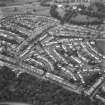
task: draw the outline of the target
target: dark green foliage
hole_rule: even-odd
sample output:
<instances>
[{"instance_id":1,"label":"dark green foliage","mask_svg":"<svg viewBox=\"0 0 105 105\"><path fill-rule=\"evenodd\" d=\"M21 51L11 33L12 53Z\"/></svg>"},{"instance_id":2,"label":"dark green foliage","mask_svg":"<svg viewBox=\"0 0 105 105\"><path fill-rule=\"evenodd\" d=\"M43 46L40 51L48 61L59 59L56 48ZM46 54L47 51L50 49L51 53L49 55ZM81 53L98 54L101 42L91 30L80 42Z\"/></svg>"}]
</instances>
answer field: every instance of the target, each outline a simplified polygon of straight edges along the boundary
<instances>
[{"instance_id":1,"label":"dark green foliage","mask_svg":"<svg viewBox=\"0 0 105 105\"><path fill-rule=\"evenodd\" d=\"M52 83L43 81L35 78L30 75L26 74L22 74L18 79L16 78L14 73L9 69L7 67L3 67L0 71L0 102L5 101L19 102L23 102L30 103L34 105L75 105L99 105L98 103L94 103L89 100L88 98L80 96L74 93L68 91Z\"/></svg>"},{"instance_id":2,"label":"dark green foliage","mask_svg":"<svg viewBox=\"0 0 105 105\"><path fill-rule=\"evenodd\" d=\"M88 7L87 7L83 5L77 5L77 9L76 10L69 6L70 7L66 7L65 5L65 11L64 11L65 13L63 17L61 17L59 12L57 12L57 8L60 8L58 7L56 6L58 5L52 5L50 11L51 16L55 18L56 18L62 22L60 23L66 23L73 24L82 25L86 24L87 25L91 24L94 25L98 24L102 24L103 20L105 16L105 6L103 4L99 3L95 3L93 4L92 4ZM77 18L77 22L75 19L77 17L79 16L77 15L86 16L91 20L93 18L95 19L91 21L90 21L87 19L85 19L86 21L81 20L80 22ZM79 10L80 9L82 10ZM75 20L72 20L73 19Z\"/></svg>"},{"instance_id":3,"label":"dark green foliage","mask_svg":"<svg viewBox=\"0 0 105 105\"><path fill-rule=\"evenodd\" d=\"M39 1L41 6L50 6L49 2L53 1L51 0L41 0Z\"/></svg>"},{"instance_id":4,"label":"dark green foliage","mask_svg":"<svg viewBox=\"0 0 105 105\"><path fill-rule=\"evenodd\" d=\"M0 0L0 7L7 6L9 4L7 3L12 3L16 1L14 0Z\"/></svg>"},{"instance_id":5,"label":"dark green foliage","mask_svg":"<svg viewBox=\"0 0 105 105\"><path fill-rule=\"evenodd\" d=\"M56 12L57 7L58 6L54 5L52 6L51 7L50 12L51 16L60 20L62 20L62 18L57 11Z\"/></svg>"}]
</instances>

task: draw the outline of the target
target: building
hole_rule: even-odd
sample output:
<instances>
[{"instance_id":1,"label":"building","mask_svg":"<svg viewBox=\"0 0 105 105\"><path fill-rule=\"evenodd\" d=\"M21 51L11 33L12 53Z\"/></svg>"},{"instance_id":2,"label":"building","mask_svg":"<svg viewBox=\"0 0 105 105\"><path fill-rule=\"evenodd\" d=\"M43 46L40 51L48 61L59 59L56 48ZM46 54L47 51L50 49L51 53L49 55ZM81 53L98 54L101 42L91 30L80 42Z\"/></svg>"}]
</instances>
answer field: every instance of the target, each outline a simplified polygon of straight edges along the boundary
<instances>
[{"instance_id":1,"label":"building","mask_svg":"<svg viewBox=\"0 0 105 105\"><path fill-rule=\"evenodd\" d=\"M86 6L88 6L92 3L97 2L103 2L103 0L53 0L53 3L58 4L68 5L66 4L71 5L77 5L82 4Z\"/></svg>"},{"instance_id":2,"label":"building","mask_svg":"<svg viewBox=\"0 0 105 105\"><path fill-rule=\"evenodd\" d=\"M46 6L50 6L56 4L68 5L72 6L73 5L78 5L82 4L83 5L88 6L92 3L97 2L103 2L105 0L42 0L41 3L41 5Z\"/></svg>"},{"instance_id":3,"label":"building","mask_svg":"<svg viewBox=\"0 0 105 105\"><path fill-rule=\"evenodd\" d=\"M71 5L77 5L81 4L86 5L90 5L90 0L53 0L54 3L58 3L59 5L59 3L64 5L68 5L66 4Z\"/></svg>"}]
</instances>

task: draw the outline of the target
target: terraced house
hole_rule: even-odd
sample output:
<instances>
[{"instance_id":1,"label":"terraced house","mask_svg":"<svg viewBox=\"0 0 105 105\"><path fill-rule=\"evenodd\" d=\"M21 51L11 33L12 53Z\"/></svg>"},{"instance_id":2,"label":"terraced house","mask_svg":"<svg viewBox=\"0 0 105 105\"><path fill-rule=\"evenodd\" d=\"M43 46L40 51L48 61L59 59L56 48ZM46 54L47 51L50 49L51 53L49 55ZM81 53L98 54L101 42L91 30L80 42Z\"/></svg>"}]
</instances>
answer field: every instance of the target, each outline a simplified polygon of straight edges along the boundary
<instances>
[{"instance_id":1,"label":"terraced house","mask_svg":"<svg viewBox=\"0 0 105 105\"><path fill-rule=\"evenodd\" d=\"M61 3L65 5L65 4L74 5L82 4L86 6L89 6L91 3L96 2L103 2L103 0L53 0L53 3L57 4L55 3Z\"/></svg>"},{"instance_id":2,"label":"terraced house","mask_svg":"<svg viewBox=\"0 0 105 105\"><path fill-rule=\"evenodd\" d=\"M89 0L53 0L58 3L58 2L61 3L59 2L64 3L89 3L91 1Z\"/></svg>"}]
</instances>

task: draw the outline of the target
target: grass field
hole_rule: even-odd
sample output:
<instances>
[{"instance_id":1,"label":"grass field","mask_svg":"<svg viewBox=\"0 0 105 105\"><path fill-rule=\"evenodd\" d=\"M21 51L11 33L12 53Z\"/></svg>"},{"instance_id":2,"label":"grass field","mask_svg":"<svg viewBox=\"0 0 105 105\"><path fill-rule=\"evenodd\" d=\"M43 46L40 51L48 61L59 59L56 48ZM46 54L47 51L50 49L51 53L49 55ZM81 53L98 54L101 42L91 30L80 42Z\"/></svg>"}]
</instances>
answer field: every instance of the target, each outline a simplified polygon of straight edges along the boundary
<instances>
[{"instance_id":1,"label":"grass field","mask_svg":"<svg viewBox=\"0 0 105 105\"><path fill-rule=\"evenodd\" d=\"M14 0L17 2L10 2L4 3L6 2L0 2L0 5L5 4L5 6L0 6L0 18L3 18L1 17L6 16L16 14L31 13L29 14L41 15L50 16L49 11L49 7L44 7L40 6L40 2L36 2L39 0Z\"/></svg>"}]
</instances>

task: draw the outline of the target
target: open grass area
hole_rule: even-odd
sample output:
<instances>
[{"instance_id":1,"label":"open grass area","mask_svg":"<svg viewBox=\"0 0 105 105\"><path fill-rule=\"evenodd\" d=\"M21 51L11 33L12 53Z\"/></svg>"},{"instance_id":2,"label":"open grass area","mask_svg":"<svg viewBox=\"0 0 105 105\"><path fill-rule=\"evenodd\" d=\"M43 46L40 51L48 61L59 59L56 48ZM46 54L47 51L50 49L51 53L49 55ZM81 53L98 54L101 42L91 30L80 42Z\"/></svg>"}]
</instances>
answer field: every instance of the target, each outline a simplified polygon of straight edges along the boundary
<instances>
[{"instance_id":1,"label":"open grass area","mask_svg":"<svg viewBox=\"0 0 105 105\"><path fill-rule=\"evenodd\" d=\"M44 7L40 6L40 2L37 2L40 0L8 0L8 2L5 1L7 0L0 2L0 18L3 18L1 17L10 15L19 14L25 14L23 13L27 14L31 14L40 15L50 16L49 9L49 7Z\"/></svg>"}]
</instances>

